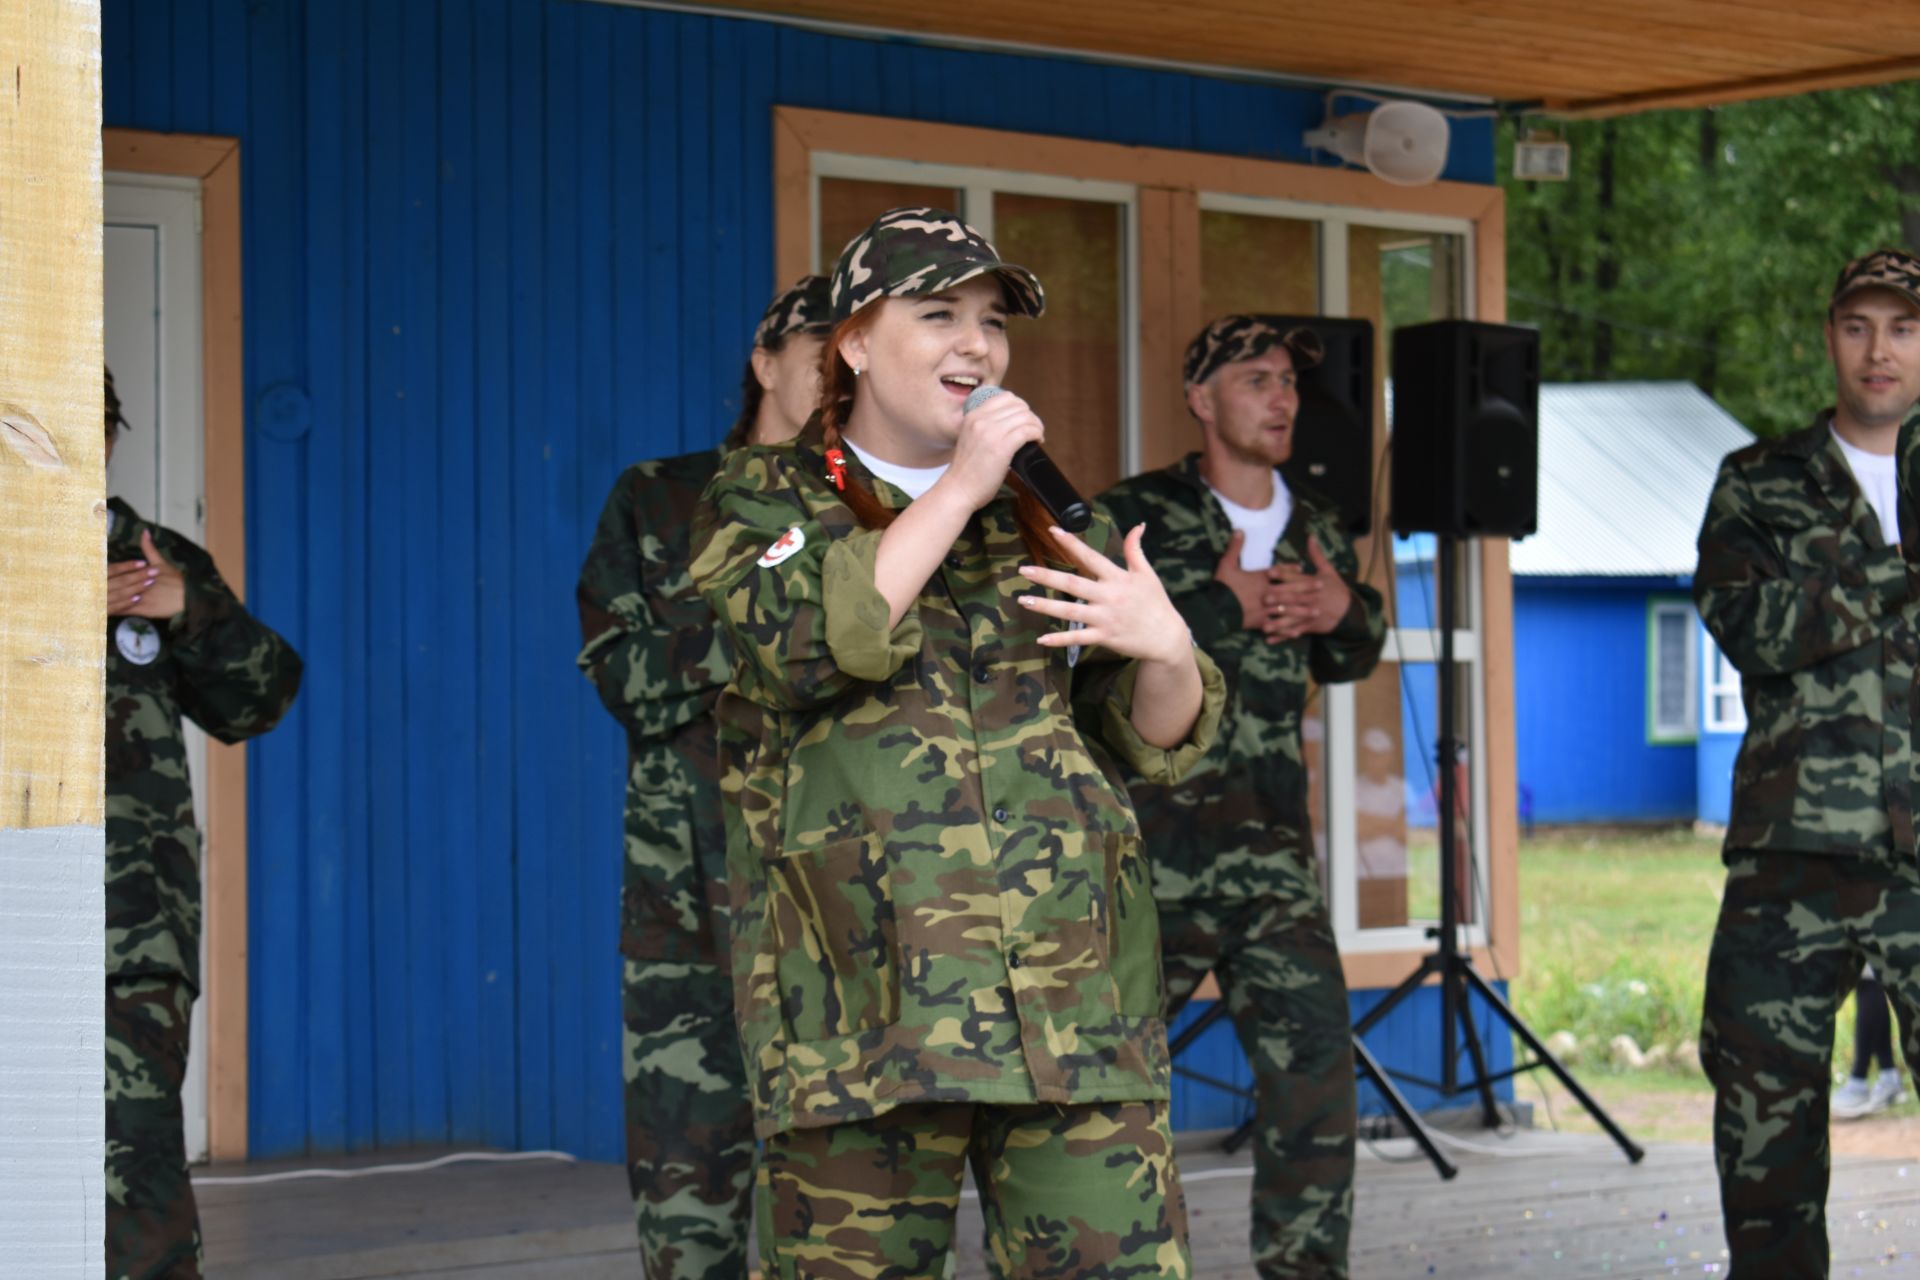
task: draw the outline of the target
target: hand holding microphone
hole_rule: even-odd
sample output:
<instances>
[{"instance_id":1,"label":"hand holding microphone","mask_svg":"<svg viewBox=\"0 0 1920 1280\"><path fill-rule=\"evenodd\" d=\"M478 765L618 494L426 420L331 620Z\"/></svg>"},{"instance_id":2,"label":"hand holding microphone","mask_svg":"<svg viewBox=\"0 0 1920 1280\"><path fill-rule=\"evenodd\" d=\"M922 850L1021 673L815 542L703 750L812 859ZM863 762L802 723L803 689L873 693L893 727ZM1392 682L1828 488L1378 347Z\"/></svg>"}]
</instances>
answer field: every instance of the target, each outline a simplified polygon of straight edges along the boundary
<instances>
[{"instance_id":1,"label":"hand holding microphone","mask_svg":"<svg viewBox=\"0 0 1920 1280\"><path fill-rule=\"evenodd\" d=\"M1060 527L1074 533L1084 531L1092 522L1091 509L1042 449L1035 433L1028 436L1013 453L1006 469L1020 478L1035 495ZM1003 387L982 384L970 393L964 405L963 416L970 416L994 397L1003 394Z\"/></svg>"}]
</instances>

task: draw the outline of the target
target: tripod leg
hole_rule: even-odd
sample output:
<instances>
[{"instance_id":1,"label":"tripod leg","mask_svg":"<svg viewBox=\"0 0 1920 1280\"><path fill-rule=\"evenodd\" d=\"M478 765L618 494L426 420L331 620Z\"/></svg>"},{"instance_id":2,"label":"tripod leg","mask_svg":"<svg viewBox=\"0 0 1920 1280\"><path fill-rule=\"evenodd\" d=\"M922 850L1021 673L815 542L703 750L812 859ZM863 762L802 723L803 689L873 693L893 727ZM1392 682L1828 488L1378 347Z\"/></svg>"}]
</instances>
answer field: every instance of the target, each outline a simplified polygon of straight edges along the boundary
<instances>
[{"instance_id":1,"label":"tripod leg","mask_svg":"<svg viewBox=\"0 0 1920 1280\"><path fill-rule=\"evenodd\" d=\"M1391 990L1352 1027L1355 1035L1364 1035L1391 1013L1394 1008L1420 988L1437 970L1437 957L1429 955L1423 958L1416 970Z\"/></svg>"},{"instance_id":2,"label":"tripod leg","mask_svg":"<svg viewBox=\"0 0 1920 1280\"><path fill-rule=\"evenodd\" d=\"M1357 1034L1353 1036L1353 1050L1357 1067L1361 1073L1383 1097L1409 1135L1416 1141L1443 1180L1451 1180L1459 1171L1439 1150L1424 1123L1393 1084Z\"/></svg>"},{"instance_id":3,"label":"tripod leg","mask_svg":"<svg viewBox=\"0 0 1920 1280\"><path fill-rule=\"evenodd\" d=\"M1469 998L1471 981L1474 975L1469 963L1462 960L1455 971L1443 980L1448 983L1461 983L1454 1006L1473 1070L1473 1080L1481 1099L1484 1127L1491 1130L1499 1127L1500 1119L1486 1056L1473 1021L1471 1002Z\"/></svg>"},{"instance_id":4,"label":"tripod leg","mask_svg":"<svg viewBox=\"0 0 1920 1280\"><path fill-rule=\"evenodd\" d=\"M1176 1058L1202 1034L1227 1014L1225 999L1215 1000L1212 1008L1197 1018L1172 1039L1169 1045L1169 1059Z\"/></svg>"},{"instance_id":5,"label":"tripod leg","mask_svg":"<svg viewBox=\"0 0 1920 1280\"><path fill-rule=\"evenodd\" d=\"M1581 1086L1573 1076L1546 1048L1525 1023L1500 996L1498 992L1469 966L1465 971L1472 989L1480 994L1541 1064L1545 1065L1588 1113L1616 1143L1631 1162L1639 1162L1644 1156L1644 1150L1631 1140Z\"/></svg>"}]
</instances>

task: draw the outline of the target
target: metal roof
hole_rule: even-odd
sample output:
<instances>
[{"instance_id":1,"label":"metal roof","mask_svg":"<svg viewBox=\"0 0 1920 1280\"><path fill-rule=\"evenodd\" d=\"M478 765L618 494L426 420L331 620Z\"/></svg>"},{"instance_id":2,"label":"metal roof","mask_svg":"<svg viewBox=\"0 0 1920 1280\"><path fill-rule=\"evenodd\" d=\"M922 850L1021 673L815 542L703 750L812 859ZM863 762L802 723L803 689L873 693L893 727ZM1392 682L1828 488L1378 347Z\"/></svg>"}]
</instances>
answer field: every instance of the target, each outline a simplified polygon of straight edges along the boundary
<instances>
[{"instance_id":1,"label":"metal roof","mask_svg":"<svg viewBox=\"0 0 1920 1280\"><path fill-rule=\"evenodd\" d=\"M1720 458L1754 440L1751 432L1693 384L1681 382L1543 384L1539 401L1539 533L1511 545L1512 572L1528 576L1691 576L1696 564L1696 538Z\"/></svg>"}]
</instances>

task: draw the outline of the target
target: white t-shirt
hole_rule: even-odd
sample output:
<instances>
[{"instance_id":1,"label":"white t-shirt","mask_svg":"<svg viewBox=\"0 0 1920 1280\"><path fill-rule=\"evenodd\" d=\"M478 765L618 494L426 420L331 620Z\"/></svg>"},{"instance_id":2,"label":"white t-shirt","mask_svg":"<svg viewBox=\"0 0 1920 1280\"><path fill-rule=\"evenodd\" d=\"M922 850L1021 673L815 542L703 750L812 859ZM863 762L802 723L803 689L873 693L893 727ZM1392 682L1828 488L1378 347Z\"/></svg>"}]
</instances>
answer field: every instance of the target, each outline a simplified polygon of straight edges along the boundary
<instances>
[{"instance_id":1,"label":"white t-shirt","mask_svg":"<svg viewBox=\"0 0 1920 1280\"><path fill-rule=\"evenodd\" d=\"M842 437L843 442L867 468L870 472L916 499L924 495L950 469L947 464L929 468L910 468L882 460L867 453L848 439Z\"/></svg>"},{"instance_id":2,"label":"white t-shirt","mask_svg":"<svg viewBox=\"0 0 1920 1280\"><path fill-rule=\"evenodd\" d=\"M1260 571L1272 567L1277 544L1291 517L1292 503L1290 492L1279 472L1275 471L1273 477L1274 494L1266 507L1258 509L1241 506L1208 485L1234 529L1245 534L1240 553L1240 568L1249 571Z\"/></svg>"},{"instance_id":3,"label":"white t-shirt","mask_svg":"<svg viewBox=\"0 0 1920 1280\"><path fill-rule=\"evenodd\" d=\"M1829 428L1840 447L1860 488L1875 512L1886 544L1891 547L1901 545L1898 515L1898 478L1895 455L1872 454L1859 449L1844 439L1830 424Z\"/></svg>"}]
</instances>

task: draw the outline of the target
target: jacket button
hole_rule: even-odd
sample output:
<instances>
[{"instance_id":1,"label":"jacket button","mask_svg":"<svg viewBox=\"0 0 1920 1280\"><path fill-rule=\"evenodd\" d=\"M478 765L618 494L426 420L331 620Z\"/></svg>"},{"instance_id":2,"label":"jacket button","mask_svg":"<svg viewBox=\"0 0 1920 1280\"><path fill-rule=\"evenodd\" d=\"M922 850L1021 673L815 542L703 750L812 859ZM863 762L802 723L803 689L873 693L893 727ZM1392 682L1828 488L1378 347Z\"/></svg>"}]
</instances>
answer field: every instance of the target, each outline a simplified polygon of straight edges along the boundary
<instances>
[{"instance_id":1,"label":"jacket button","mask_svg":"<svg viewBox=\"0 0 1920 1280\"><path fill-rule=\"evenodd\" d=\"M1009 953L1007 957L1007 964L1009 969L1017 969L1021 967L1021 960L1018 953Z\"/></svg>"},{"instance_id":2,"label":"jacket button","mask_svg":"<svg viewBox=\"0 0 1920 1280\"><path fill-rule=\"evenodd\" d=\"M972 672L972 677L978 683L988 683L991 679L991 672L986 663L982 662L974 665Z\"/></svg>"},{"instance_id":3,"label":"jacket button","mask_svg":"<svg viewBox=\"0 0 1920 1280\"><path fill-rule=\"evenodd\" d=\"M951 554L945 559L946 566L951 569L958 570L965 566L965 561L963 557L958 554Z\"/></svg>"},{"instance_id":4,"label":"jacket button","mask_svg":"<svg viewBox=\"0 0 1920 1280\"><path fill-rule=\"evenodd\" d=\"M993 817L995 821L1003 824L1007 822L1009 818L1009 814L1007 810L1004 806L998 806L993 811Z\"/></svg>"}]
</instances>

